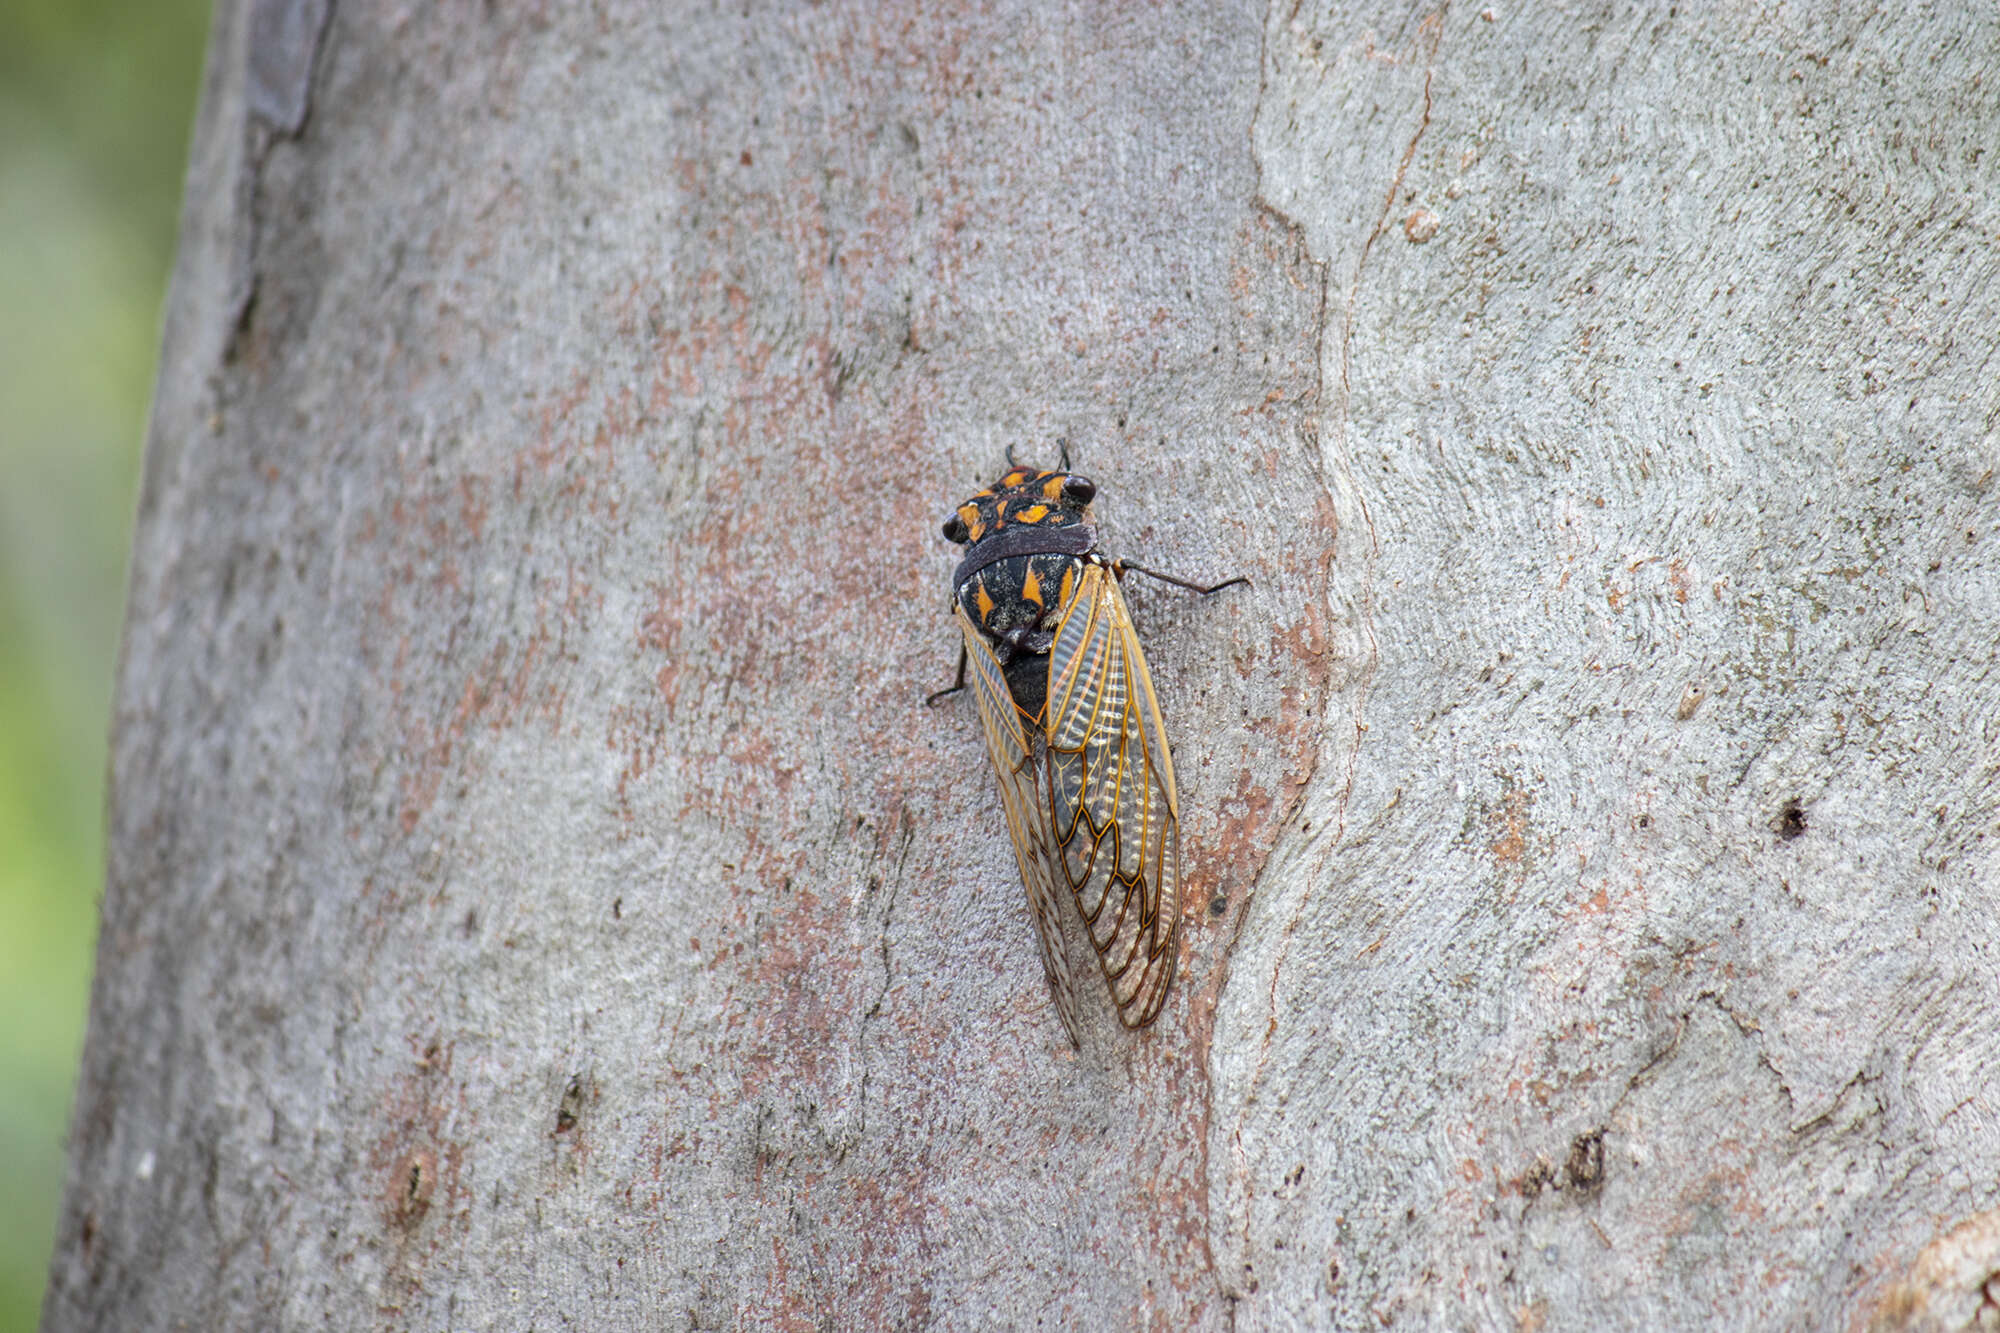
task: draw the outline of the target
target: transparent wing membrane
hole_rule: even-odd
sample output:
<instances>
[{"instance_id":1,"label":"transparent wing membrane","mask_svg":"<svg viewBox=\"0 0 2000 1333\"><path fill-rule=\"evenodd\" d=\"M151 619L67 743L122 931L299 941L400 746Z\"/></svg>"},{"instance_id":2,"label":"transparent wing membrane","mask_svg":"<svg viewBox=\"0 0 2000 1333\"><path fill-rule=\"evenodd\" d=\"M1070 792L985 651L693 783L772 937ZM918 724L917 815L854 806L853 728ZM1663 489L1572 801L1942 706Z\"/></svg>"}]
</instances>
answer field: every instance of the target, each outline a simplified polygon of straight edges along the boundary
<instances>
[{"instance_id":1,"label":"transparent wing membrane","mask_svg":"<svg viewBox=\"0 0 2000 1333\"><path fill-rule=\"evenodd\" d=\"M965 643L968 666L990 756L998 779L1006 820L1028 896L1049 990L1071 1044L1079 1046L1075 986L1062 945L1057 918L1056 846L1049 827L1048 807L1041 798L1030 737L1005 681L1002 666L986 639L961 608L957 613Z\"/></svg>"}]
</instances>

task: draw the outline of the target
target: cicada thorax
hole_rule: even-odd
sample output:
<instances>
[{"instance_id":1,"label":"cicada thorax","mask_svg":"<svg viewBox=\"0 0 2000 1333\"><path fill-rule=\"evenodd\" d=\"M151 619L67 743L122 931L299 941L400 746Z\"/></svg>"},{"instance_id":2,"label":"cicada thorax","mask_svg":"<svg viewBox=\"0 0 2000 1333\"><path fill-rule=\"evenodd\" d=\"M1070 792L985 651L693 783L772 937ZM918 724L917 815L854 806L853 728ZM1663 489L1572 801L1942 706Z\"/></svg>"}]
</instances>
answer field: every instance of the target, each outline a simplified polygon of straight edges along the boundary
<instances>
[{"instance_id":1,"label":"cicada thorax","mask_svg":"<svg viewBox=\"0 0 2000 1333\"><path fill-rule=\"evenodd\" d=\"M1010 692L1018 709L1030 719L1040 720L1045 702L1049 654L1062 611L1074 594L1085 563L1084 557L1060 551L1006 556L972 573L958 588L956 600L991 643L1004 668Z\"/></svg>"}]
</instances>

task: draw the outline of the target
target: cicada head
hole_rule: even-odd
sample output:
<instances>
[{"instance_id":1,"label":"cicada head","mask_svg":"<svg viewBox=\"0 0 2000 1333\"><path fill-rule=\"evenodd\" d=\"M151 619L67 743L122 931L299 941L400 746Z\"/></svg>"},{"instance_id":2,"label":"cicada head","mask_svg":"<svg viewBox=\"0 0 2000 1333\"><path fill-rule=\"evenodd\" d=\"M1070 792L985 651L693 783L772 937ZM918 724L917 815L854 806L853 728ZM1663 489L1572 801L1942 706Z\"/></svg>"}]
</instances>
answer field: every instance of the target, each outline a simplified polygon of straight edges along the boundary
<instances>
[{"instance_id":1,"label":"cicada head","mask_svg":"<svg viewBox=\"0 0 2000 1333\"><path fill-rule=\"evenodd\" d=\"M1090 504L1097 490L1091 479L1069 471L1042 471L1019 465L1011 467L998 481L963 502L941 528L945 537L958 544L970 545L1010 527L1051 529L1088 524Z\"/></svg>"}]
</instances>

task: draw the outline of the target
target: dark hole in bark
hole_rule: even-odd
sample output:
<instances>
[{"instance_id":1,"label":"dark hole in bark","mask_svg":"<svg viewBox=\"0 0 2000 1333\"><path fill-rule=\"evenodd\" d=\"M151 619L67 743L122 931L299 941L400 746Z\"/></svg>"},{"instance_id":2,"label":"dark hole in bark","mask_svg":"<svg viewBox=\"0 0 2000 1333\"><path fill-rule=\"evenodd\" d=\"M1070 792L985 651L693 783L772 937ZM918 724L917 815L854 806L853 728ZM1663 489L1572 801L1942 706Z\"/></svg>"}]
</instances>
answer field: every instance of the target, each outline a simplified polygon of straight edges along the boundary
<instances>
[{"instance_id":1,"label":"dark hole in bark","mask_svg":"<svg viewBox=\"0 0 2000 1333\"><path fill-rule=\"evenodd\" d=\"M1781 838L1785 840L1795 839L1806 832L1808 825L1806 813L1800 801L1796 798L1790 798L1782 807L1775 823L1776 830Z\"/></svg>"}]
</instances>

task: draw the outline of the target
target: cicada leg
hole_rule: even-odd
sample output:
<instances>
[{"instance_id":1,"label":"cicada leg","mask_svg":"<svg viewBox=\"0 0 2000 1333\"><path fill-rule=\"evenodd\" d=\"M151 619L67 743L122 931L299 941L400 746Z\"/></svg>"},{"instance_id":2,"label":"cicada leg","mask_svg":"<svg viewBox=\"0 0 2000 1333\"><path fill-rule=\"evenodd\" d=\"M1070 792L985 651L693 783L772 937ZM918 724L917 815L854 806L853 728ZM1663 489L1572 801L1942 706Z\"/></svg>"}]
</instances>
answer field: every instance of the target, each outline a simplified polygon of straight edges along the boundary
<instances>
[{"instance_id":1,"label":"cicada leg","mask_svg":"<svg viewBox=\"0 0 2000 1333\"><path fill-rule=\"evenodd\" d=\"M1249 576L1238 576L1212 585L1206 586L1120 560L1112 561L1112 570L1121 580L1127 572L1137 573L1205 596L1239 584L1249 584Z\"/></svg>"},{"instance_id":2,"label":"cicada leg","mask_svg":"<svg viewBox=\"0 0 2000 1333\"><path fill-rule=\"evenodd\" d=\"M968 661L966 648L961 644L955 681L954 685L928 695L925 701L926 706L932 706L939 700L964 691L966 687L966 676Z\"/></svg>"}]
</instances>

